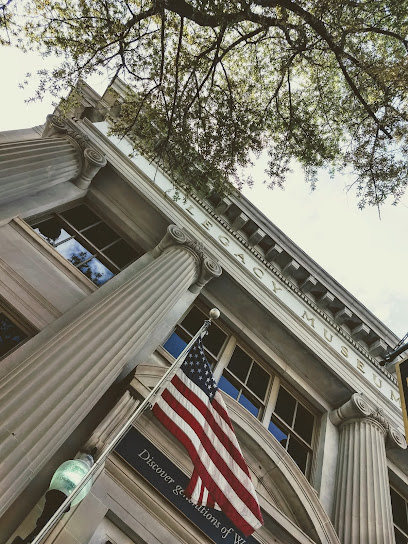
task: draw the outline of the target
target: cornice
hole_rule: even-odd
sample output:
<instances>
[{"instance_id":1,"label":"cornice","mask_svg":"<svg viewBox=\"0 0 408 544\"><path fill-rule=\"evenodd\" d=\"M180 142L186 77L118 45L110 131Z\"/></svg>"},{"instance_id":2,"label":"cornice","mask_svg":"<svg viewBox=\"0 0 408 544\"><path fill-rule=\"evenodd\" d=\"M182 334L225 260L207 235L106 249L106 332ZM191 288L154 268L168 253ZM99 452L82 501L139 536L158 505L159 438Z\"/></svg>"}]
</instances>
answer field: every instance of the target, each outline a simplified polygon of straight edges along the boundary
<instances>
[{"instance_id":1,"label":"cornice","mask_svg":"<svg viewBox=\"0 0 408 544\"><path fill-rule=\"evenodd\" d=\"M323 313L318 314L326 317L325 306L333 315L334 319L327 322L345 324L350 333L347 337L363 341L368 346L368 350L358 348L362 354L369 353L371 362L376 357L383 356L385 352L394 347L399 340L397 336L389 329L350 293L312 259L275 225L243 195L239 194L228 197L228 204L220 203L223 210L220 215L224 214L231 204L235 207L234 212L239 213L238 222L229 232L234 233L236 239L245 242L246 228L257 228L254 245L258 245L265 237L277 245L282 244L282 248L278 248L280 255L262 260L263 247L260 248L261 253L253 251L252 245L245 245L248 249L265 263L276 260L280 267L280 262L288 259L292 260L286 275L294 276L295 281L299 280L299 286L303 293L312 292L312 297L319 296L313 308L323 308ZM81 87L84 102L94 104L94 109L105 105L104 98L112 88L120 97L127 89L127 85L117 77L111 83L97 104L98 95L87 85ZM216 214L210 212L210 206L203 206L203 201L198 198L193 198L213 216L217 218L218 209L215 209ZM235 234L241 228L245 234L243 238ZM315 286L311 287L309 283L310 277ZM164 176L168 177L164 171L160 169ZM285 278L285 269L284 274L278 277ZM223 226L228 224L220 221ZM109 102L108 107L114 105ZM356 344L352 342L353 346L361 345ZM271 270L276 269L267 267Z\"/></svg>"},{"instance_id":2,"label":"cornice","mask_svg":"<svg viewBox=\"0 0 408 544\"><path fill-rule=\"evenodd\" d=\"M321 317L342 337L358 351L389 380L395 385L397 385L397 379L378 363L362 345L354 340L353 338L313 301L266 259L238 233L231 228L225 220L220 217L212 210L210 206L201 199L196 194L191 194L190 197L199 205L232 236L244 247L248 250L283 283L300 298L315 312Z\"/></svg>"},{"instance_id":3,"label":"cornice","mask_svg":"<svg viewBox=\"0 0 408 544\"><path fill-rule=\"evenodd\" d=\"M214 211L210 204L205 201L196 194L190 193L188 199L202 209L204 213L221 227L223 231L236 241L272 274L293 294L308 307L337 333L338 337L345 340L354 350L364 356L371 365L395 388L397 387L397 382L395 377L382 367L378 363L373 356L330 316L321 308L296 285L268 260L256 249L247 242L244 237L237 232L228 224L227 220L224 219ZM101 136L106 144L114 155L118 153L131 170L124 176L129 176L132 170L136 170L143 180L155 191L157 191L157 197L165 198L169 203L173 202L179 209L183 210L183 206L176 203L169 193L159 185L157 181L153 183L148 174L130 158L126 154L121 148L118 149L117 145L97 126L85 119L85 127L98 138L97 133ZM171 181L165 173L159 169L160 174L166 178L171 184ZM253 280L257 279L254 275ZM186 213L187 218L190 215Z\"/></svg>"}]
</instances>

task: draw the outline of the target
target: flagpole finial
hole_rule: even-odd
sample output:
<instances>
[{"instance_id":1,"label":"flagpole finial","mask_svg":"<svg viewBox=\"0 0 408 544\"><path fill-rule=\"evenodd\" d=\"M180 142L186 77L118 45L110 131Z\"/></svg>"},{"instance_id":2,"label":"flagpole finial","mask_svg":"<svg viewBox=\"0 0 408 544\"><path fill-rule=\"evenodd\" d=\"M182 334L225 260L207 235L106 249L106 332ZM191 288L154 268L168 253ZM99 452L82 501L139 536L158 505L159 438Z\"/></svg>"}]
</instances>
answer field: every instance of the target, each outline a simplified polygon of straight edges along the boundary
<instances>
[{"instance_id":1,"label":"flagpole finial","mask_svg":"<svg viewBox=\"0 0 408 544\"><path fill-rule=\"evenodd\" d=\"M209 313L209 316L211 320L215 320L219 318L220 316L220 312L218 308L212 308Z\"/></svg>"}]
</instances>

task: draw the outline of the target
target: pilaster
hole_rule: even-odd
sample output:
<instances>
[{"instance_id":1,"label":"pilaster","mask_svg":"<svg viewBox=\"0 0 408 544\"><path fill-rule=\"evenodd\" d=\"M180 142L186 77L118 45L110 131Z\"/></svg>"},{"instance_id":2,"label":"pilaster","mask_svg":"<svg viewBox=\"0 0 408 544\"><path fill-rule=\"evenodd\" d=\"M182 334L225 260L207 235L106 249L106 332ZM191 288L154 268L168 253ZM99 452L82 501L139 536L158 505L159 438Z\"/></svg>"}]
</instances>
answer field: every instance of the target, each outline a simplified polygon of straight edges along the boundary
<instances>
[{"instance_id":1,"label":"pilaster","mask_svg":"<svg viewBox=\"0 0 408 544\"><path fill-rule=\"evenodd\" d=\"M382 410L368 402L362 395L354 394L350 400L341 407L330 414L331 422L339 426L340 434L337 470L337 485L335 503L335 515L334 524L342 544L391 544L395 543L387 466L386 448L407 448L403 435L383 416Z\"/></svg>"},{"instance_id":2,"label":"pilaster","mask_svg":"<svg viewBox=\"0 0 408 544\"><path fill-rule=\"evenodd\" d=\"M189 288L195 291L211 278L221 274L221 268L206 255L202 247L175 226L169 226L164 243L159 244L142 268L136 262L127 269L123 282L120 274L80 303L81 313L69 322L66 315L50 325L55 333L50 336L47 328L23 346L22 357L15 352L10 370L0 383L0 420L2 424L0 432L0 513L10 504L97 402L119 374L126 363L138 350L142 350L162 321ZM133 265L135 273L131 274Z\"/></svg>"}]
</instances>

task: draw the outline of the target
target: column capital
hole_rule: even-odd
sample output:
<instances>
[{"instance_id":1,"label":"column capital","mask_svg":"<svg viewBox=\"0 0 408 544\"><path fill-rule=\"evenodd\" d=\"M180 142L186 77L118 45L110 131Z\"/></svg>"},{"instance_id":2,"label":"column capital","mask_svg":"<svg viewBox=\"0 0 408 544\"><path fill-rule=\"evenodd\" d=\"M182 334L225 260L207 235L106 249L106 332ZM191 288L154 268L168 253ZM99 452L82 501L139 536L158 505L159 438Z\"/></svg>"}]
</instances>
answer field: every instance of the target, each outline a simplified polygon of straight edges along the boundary
<instances>
[{"instance_id":1,"label":"column capital","mask_svg":"<svg viewBox=\"0 0 408 544\"><path fill-rule=\"evenodd\" d=\"M93 147L90 139L79 131L64 119L54 114L49 114L46 119L46 123L43 131L42 138L50 138L61 137L67 139L73 143L80 154L82 163L80 172L76 178L72 180L75 185L81 189L87 189L98 171L107 164L106 157L100 151Z\"/></svg>"},{"instance_id":2,"label":"column capital","mask_svg":"<svg viewBox=\"0 0 408 544\"><path fill-rule=\"evenodd\" d=\"M329 416L332 423L337 426L342 426L357 419L367 419L377 423L386 438L386 445L387 449L397 448L406 449L407 445L405 438L389 421L384 415L383 409L370 402L361 394L355 393L344 405L330 413Z\"/></svg>"},{"instance_id":3,"label":"column capital","mask_svg":"<svg viewBox=\"0 0 408 544\"><path fill-rule=\"evenodd\" d=\"M196 240L184 230L174 225L169 225L166 234L156 247L152 251L152 256L156 258L171 247L178 246L192 253L197 263L197 273L195 281L188 290L197 295L201 290L212 278L220 276L222 272L222 268L206 251L203 243Z\"/></svg>"}]
</instances>

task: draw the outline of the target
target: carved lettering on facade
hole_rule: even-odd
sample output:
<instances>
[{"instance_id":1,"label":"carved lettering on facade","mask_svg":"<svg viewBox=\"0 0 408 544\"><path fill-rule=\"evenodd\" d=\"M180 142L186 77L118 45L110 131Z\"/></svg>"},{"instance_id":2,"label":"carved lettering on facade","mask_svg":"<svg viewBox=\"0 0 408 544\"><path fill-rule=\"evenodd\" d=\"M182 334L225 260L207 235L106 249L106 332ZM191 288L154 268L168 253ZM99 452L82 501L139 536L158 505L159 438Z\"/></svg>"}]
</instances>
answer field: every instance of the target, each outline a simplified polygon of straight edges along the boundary
<instances>
[{"instance_id":1,"label":"carved lettering on facade","mask_svg":"<svg viewBox=\"0 0 408 544\"><path fill-rule=\"evenodd\" d=\"M374 384L377 386L375 387L381 388L382 386L382 381L377 375L373 373L373 378Z\"/></svg>"},{"instance_id":2,"label":"carved lettering on facade","mask_svg":"<svg viewBox=\"0 0 408 544\"><path fill-rule=\"evenodd\" d=\"M272 280L272 289L275 294L279 291L283 290L280 288L282 287L280 287L276 284L274 280Z\"/></svg>"},{"instance_id":3,"label":"carved lettering on facade","mask_svg":"<svg viewBox=\"0 0 408 544\"><path fill-rule=\"evenodd\" d=\"M203 210L188 198L176 201L177 205L193 217L195 222L207 231L212 239L226 248L228 253L243 264L251 274L274 294L291 312L302 318L307 326L312 327L322 340L329 342L339 355L344 358L344 362L364 375L364 379L372 385L376 383L373 379L373 372L369 371L372 367L369 356L365 363L359 358L364 356L352 341L349 348L341 344L345 341L340 333L332 335L327 327L327 322L319 313L311 314L307 302L299 297L288 287L272 278L276 278L275 274L266 267L262 269L262 264L249 250L243 249L239 252L240 247L232 236L228 236L216 220L209 220ZM396 386L389 380L382 378L381 385L381 394L392 401L396 406L402 406ZM169 193L171 188L163 181L162 189ZM377 380L381 380L381 375L376 373Z\"/></svg>"},{"instance_id":4,"label":"carved lettering on facade","mask_svg":"<svg viewBox=\"0 0 408 544\"><path fill-rule=\"evenodd\" d=\"M341 353L344 357L348 358L348 348L345 346L341 346Z\"/></svg>"},{"instance_id":5,"label":"carved lettering on facade","mask_svg":"<svg viewBox=\"0 0 408 544\"><path fill-rule=\"evenodd\" d=\"M399 403L400 407L401 405L400 396L395 394L395 393L392 389L391 391L391 400L393 400Z\"/></svg>"},{"instance_id":6,"label":"carved lettering on facade","mask_svg":"<svg viewBox=\"0 0 408 544\"><path fill-rule=\"evenodd\" d=\"M208 230L214 225L208 220L204 220L206 221L202 222L202 226L207 230Z\"/></svg>"},{"instance_id":7,"label":"carved lettering on facade","mask_svg":"<svg viewBox=\"0 0 408 544\"><path fill-rule=\"evenodd\" d=\"M331 343L333 339L333 335L325 328L324 329L324 336L327 341Z\"/></svg>"},{"instance_id":8,"label":"carved lettering on facade","mask_svg":"<svg viewBox=\"0 0 408 544\"><path fill-rule=\"evenodd\" d=\"M302 318L307 320L314 329L315 327L315 318L313 317L309 317L306 311L303 312Z\"/></svg>"},{"instance_id":9,"label":"carved lettering on facade","mask_svg":"<svg viewBox=\"0 0 408 544\"><path fill-rule=\"evenodd\" d=\"M357 366L358 370L359 370L363 373L365 373L364 366L365 366L363 361L362 361L358 359L357 360Z\"/></svg>"}]
</instances>

